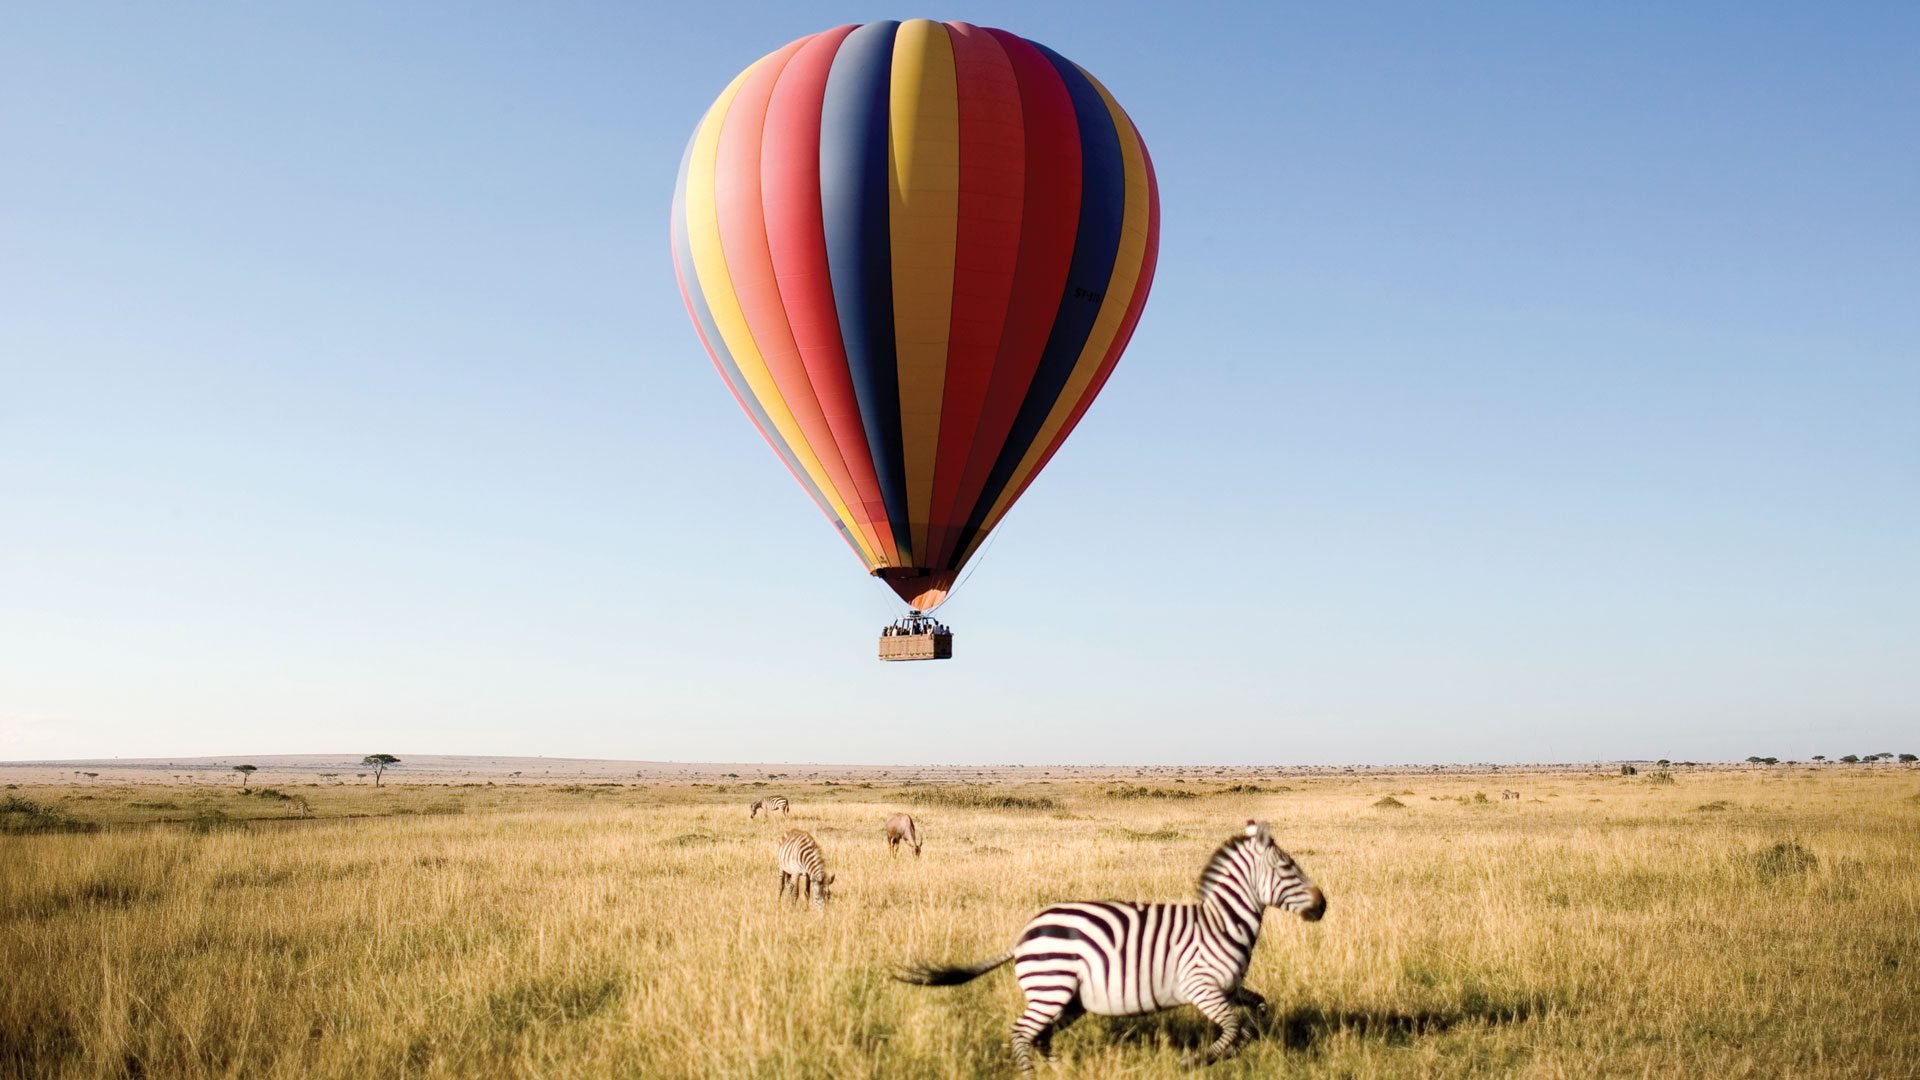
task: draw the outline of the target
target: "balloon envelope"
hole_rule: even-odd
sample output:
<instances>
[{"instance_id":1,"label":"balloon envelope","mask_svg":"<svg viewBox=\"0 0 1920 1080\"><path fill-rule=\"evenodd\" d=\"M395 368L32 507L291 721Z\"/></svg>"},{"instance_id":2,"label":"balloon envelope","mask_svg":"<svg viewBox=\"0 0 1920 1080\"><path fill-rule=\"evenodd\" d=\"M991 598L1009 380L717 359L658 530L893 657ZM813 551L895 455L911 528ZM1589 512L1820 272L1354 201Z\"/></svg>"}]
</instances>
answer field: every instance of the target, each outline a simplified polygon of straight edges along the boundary
<instances>
[{"instance_id":1,"label":"balloon envelope","mask_svg":"<svg viewBox=\"0 0 1920 1080\"><path fill-rule=\"evenodd\" d=\"M681 164L670 225L676 272L697 332L744 410L868 568L914 608L937 607L982 542L1060 446L1100 390L1132 334L1151 284L1157 254L1158 200L1151 159L1127 115L1094 77L1047 48L1001 30L914 20L840 27L798 40L752 64L726 87L697 127Z\"/></svg>"}]
</instances>

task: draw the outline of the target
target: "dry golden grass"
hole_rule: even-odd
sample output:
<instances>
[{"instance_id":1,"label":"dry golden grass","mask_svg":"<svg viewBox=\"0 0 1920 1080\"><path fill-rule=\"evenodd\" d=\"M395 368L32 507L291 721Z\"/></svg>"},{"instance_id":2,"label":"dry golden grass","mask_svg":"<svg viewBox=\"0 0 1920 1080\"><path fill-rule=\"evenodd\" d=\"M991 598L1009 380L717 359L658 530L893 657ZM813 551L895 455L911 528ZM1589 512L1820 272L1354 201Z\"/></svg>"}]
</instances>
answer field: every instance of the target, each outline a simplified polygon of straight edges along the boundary
<instances>
[{"instance_id":1,"label":"dry golden grass","mask_svg":"<svg viewBox=\"0 0 1920 1080\"><path fill-rule=\"evenodd\" d=\"M1004 1037L1020 998L1007 970L953 990L904 987L884 975L898 960L976 960L1003 950L1037 906L1070 898L1185 899L1207 854L1248 816L1264 817L1329 894L1330 912L1317 926L1272 914L1247 983L1274 1005L1253 1044L1206 1076L1920 1076L1920 776L1905 770L1778 771L1680 774L1676 782L1595 775L1371 777L1268 781L1264 792L1093 782L930 790L887 786L419 786L300 788L316 818L286 821L291 804L200 787L27 787L5 792L107 826L95 832L0 835L0 1076L968 1077L1009 1072ZM1182 1009L1146 1019L1088 1018L1057 1041L1061 1076L1180 1076L1179 1057L1210 1036L1198 1014ZM839 880L826 916L776 905L775 839L791 823L817 835ZM926 855L889 857L880 824L901 807L921 821ZM746 803L771 790L794 798L790 820L749 822Z\"/></svg>"}]
</instances>

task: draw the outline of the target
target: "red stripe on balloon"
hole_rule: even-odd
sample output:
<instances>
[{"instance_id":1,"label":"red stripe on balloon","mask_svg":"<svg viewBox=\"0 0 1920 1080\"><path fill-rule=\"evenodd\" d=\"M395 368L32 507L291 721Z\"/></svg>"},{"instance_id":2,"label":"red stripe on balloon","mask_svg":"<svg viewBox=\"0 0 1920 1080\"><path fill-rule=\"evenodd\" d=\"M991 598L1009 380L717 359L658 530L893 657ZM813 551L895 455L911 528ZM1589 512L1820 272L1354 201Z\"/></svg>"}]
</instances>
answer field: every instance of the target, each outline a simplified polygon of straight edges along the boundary
<instances>
[{"instance_id":1,"label":"red stripe on balloon","mask_svg":"<svg viewBox=\"0 0 1920 1080\"><path fill-rule=\"evenodd\" d=\"M719 230L727 272L753 341L782 399L835 492L849 510L848 527L859 530L878 551L876 531L857 498L857 491L818 401L793 336L771 258L763 209L762 150L770 97L785 68L808 39L801 39L776 52L740 87L724 119L718 144L714 192Z\"/></svg>"},{"instance_id":2,"label":"red stripe on balloon","mask_svg":"<svg viewBox=\"0 0 1920 1080\"><path fill-rule=\"evenodd\" d=\"M895 565L899 559L846 361L827 258L821 208L819 146L822 102L827 78L839 45L856 28L850 24L814 35L790 58L768 100L760 152L761 206L768 250L789 330L815 400L853 488L843 492L851 511L873 525L878 548Z\"/></svg>"},{"instance_id":3,"label":"red stripe on balloon","mask_svg":"<svg viewBox=\"0 0 1920 1080\"><path fill-rule=\"evenodd\" d=\"M775 435L762 425L727 371L704 329L680 259L678 243L673 243L673 257L676 280L696 333L720 376L742 411L802 488L829 521L839 524L831 508L813 496L807 479L791 465ZM864 564L866 556L842 526L835 531ZM677 218L670 227L670 234L683 226Z\"/></svg>"},{"instance_id":4,"label":"red stripe on balloon","mask_svg":"<svg viewBox=\"0 0 1920 1080\"><path fill-rule=\"evenodd\" d=\"M943 531L944 541L924 565L949 569L964 522L976 504L1031 385L1057 313L1074 250L1078 225L1082 166L1079 129L1072 99L1053 64L1024 39L1004 31L988 29L1008 60L1019 94L1024 145L1023 171L1025 196L1012 287L980 414L947 514L957 527Z\"/></svg>"},{"instance_id":5,"label":"red stripe on balloon","mask_svg":"<svg viewBox=\"0 0 1920 1080\"><path fill-rule=\"evenodd\" d=\"M1136 129L1135 138L1145 166L1148 224L1140 274L1121 323L1096 373L1050 444L1007 504L1009 509L1044 469L1074 429L1103 387L1129 343L1151 288L1157 264L1160 218L1157 183L1150 155Z\"/></svg>"},{"instance_id":6,"label":"red stripe on balloon","mask_svg":"<svg viewBox=\"0 0 1920 1080\"><path fill-rule=\"evenodd\" d=\"M1019 86L1006 52L990 33L965 23L949 23L945 25L953 46L958 108L959 161L956 245L948 355L928 532L929 566L940 566L939 555L955 546L973 504L957 498L988 392L1018 266L1025 187L1024 127Z\"/></svg>"}]
</instances>

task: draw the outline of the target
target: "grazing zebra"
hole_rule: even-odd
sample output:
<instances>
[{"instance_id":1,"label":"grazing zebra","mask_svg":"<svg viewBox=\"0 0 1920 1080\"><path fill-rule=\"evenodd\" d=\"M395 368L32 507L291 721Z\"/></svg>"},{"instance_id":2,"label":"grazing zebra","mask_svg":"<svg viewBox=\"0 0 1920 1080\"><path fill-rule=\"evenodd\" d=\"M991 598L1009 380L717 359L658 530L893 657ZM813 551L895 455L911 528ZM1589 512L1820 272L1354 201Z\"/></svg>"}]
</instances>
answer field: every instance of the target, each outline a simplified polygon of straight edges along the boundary
<instances>
[{"instance_id":1,"label":"grazing zebra","mask_svg":"<svg viewBox=\"0 0 1920 1080\"><path fill-rule=\"evenodd\" d=\"M885 833L891 855L897 853L898 846L903 840L910 845L916 858L921 854L921 843L914 820L909 814L897 813L888 817L885 823Z\"/></svg>"},{"instance_id":2,"label":"grazing zebra","mask_svg":"<svg viewBox=\"0 0 1920 1080\"><path fill-rule=\"evenodd\" d=\"M813 908L822 912L829 897L829 887L836 878L825 872L823 855L815 839L805 831L793 828L784 836L778 847L778 865L781 872L780 896L783 902L789 891L789 884L795 900L801 900L803 886Z\"/></svg>"},{"instance_id":3,"label":"grazing zebra","mask_svg":"<svg viewBox=\"0 0 1920 1080\"><path fill-rule=\"evenodd\" d=\"M1194 902L1151 904L1123 902L1062 903L1043 910L1028 923L1012 951L970 966L909 968L896 972L897 979L918 985L959 985L1012 961L1027 1005L1012 1027L1011 1049L1020 1072L1032 1072L1031 1049L1048 1057L1052 1035L1088 1012L1106 1015L1139 1015L1191 1002L1221 1030L1206 1052L1207 1061L1230 1056L1238 1050L1244 1032L1235 1005L1263 1007L1263 997L1240 986L1257 941L1264 909L1271 905L1317 922L1327 909L1325 895L1274 841L1266 824L1249 821L1244 834L1231 838L1213 854L1200 878Z\"/></svg>"},{"instance_id":4,"label":"grazing zebra","mask_svg":"<svg viewBox=\"0 0 1920 1080\"><path fill-rule=\"evenodd\" d=\"M750 807L750 819L754 818L763 809L767 811L770 819L772 813L779 812L785 815L790 813L788 799L782 796L775 796L768 798L756 800Z\"/></svg>"}]
</instances>

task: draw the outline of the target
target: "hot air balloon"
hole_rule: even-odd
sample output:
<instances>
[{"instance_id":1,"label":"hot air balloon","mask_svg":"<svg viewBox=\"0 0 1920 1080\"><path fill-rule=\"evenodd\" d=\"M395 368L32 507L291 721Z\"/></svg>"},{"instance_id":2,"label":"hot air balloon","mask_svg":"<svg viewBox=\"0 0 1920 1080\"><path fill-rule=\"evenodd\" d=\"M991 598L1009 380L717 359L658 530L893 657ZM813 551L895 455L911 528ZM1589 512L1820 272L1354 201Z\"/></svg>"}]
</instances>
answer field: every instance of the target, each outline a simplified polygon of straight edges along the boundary
<instances>
[{"instance_id":1,"label":"hot air balloon","mask_svg":"<svg viewBox=\"0 0 1920 1080\"><path fill-rule=\"evenodd\" d=\"M913 19L838 27L790 43L749 66L724 89L695 129L680 166L670 221L675 269L695 329L739 404L873 576L887 583L912 611L880 638L883 658L945 658L952 634L931 618L981 544L1060 447L1106 381L1135 328L1151 284L1157 255L1158 197L1151 160L1129 117L1093 76L1049 48L1002 30Z\"/></svg>"}]
</instances>

